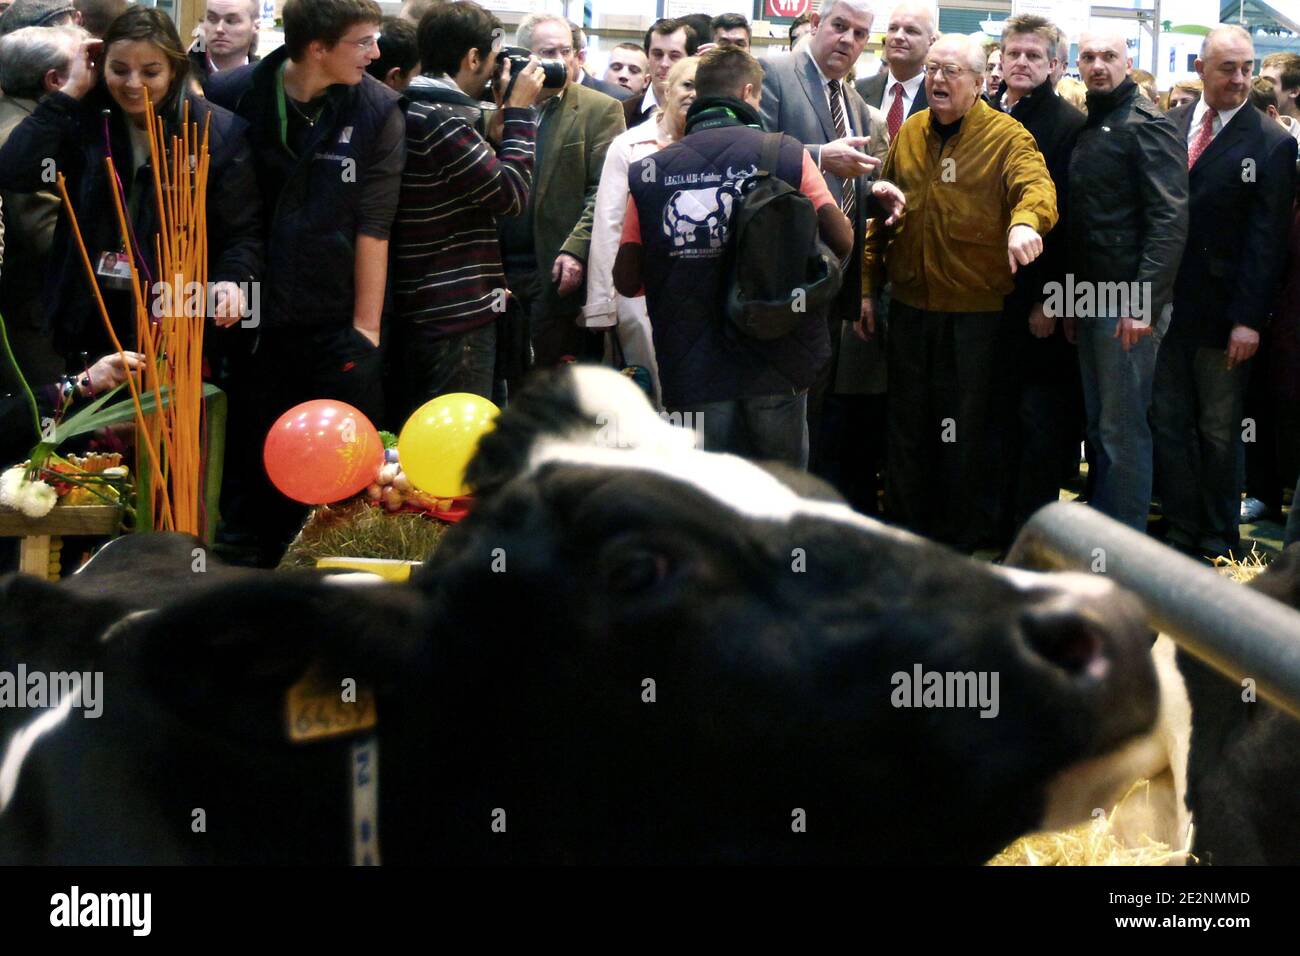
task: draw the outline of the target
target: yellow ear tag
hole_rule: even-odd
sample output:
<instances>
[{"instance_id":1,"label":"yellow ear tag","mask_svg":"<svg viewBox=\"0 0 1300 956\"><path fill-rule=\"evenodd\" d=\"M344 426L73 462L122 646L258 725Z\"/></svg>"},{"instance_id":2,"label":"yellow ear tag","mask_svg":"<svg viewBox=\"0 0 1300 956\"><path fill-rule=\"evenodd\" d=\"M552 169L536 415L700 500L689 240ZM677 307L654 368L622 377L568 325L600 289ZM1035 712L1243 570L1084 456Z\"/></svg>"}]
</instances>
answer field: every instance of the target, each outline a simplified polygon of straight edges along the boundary
<instances>
[{"instance_id":1,"label":"yellow ear tag","mask_svg":"<svg viewBox=\"0 0 1300 956\"><path fill-rule=\"evenodd\" d=\"M377 724L377 710L373 690L349 678L331 682L319 664L313 664L299 681L290 687L286 695L286 729L289 740L294 743L308 743L371 729Z\"/></svg>"}]
</instances>

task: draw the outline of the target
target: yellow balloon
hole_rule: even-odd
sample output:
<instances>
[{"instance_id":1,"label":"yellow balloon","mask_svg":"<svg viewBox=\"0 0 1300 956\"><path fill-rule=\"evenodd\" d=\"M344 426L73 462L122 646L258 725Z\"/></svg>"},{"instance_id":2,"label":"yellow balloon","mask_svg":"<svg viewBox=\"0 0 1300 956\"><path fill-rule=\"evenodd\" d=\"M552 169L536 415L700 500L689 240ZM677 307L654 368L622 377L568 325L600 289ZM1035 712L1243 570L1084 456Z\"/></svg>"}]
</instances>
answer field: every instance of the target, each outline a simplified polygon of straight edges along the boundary
<instances>
[{"instance_id":1,"label":"yellow balloon","mask_svg":"<svg viewBox=\"0 0 1300 956\"><path fill-rule=\"evenodd\" d=\"M468 494L469 490L464 484L464 471L476 451L481 436L491 430L500 411L491 401L471 393L449 393L429 401L412 414L403 427L398 439L399 464L409 481L419 490L438 497L454 497Z\"/></svg>"}]
</instances>

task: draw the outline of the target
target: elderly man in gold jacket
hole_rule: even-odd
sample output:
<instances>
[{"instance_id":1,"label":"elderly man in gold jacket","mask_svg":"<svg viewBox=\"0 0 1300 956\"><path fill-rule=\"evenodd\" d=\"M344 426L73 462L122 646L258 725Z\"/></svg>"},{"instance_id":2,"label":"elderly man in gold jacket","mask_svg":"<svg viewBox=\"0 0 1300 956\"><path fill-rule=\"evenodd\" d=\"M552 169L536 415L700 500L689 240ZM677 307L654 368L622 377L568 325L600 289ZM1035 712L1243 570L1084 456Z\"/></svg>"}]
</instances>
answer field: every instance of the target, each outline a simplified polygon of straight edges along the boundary
<instances>
[{"instance_id":1,"label":"elderly man in gold jacket","mask_svg":"<svg viewBox=\"0 0 1300 956\"><path fill-rule=\"evenodd\" d=\"M888 281L891 295L887 344L889 384L886 507L890 520L919 533L973 552L993 533L994 500L989 480L1000 463L988 461L985 431L990 421L1003 297L1013 289L1013 273L1042 253L1043 237L1058 220L1055 187L1033 137L1016 121L978 97L985 59L980 44L965 36L945 35L931 47L925 65L925 87L929 108L907 118L891 148L881 177L897 184L907 197L907 213L894 227L874 219L864 244L862 317L857 330L864 338L876 334L875 301Z\"/></svg>"}]
</instances>

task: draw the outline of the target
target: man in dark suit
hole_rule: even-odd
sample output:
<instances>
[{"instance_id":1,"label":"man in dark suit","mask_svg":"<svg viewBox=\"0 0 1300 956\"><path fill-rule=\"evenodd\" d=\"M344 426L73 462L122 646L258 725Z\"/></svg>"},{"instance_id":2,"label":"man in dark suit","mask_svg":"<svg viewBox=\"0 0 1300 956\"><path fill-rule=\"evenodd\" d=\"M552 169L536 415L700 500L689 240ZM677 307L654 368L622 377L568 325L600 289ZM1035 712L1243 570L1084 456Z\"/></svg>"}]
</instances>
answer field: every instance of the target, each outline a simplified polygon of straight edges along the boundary
<instances>
[{"instance_id":1,"label":"man in dark suit","mask_svg":"<svg viewBox=\"0 0 1300 956\"><path fill-rule=\"evenodd\" d=\"M570 74L570 80L614 98L620 101L626 100L631 95L630 91L620 86L594 77L586 69L587 45L587 36L581 27L569 20L570 29L572 34L574 51Z\"/></svg>"},{"instance_id":2,"label":"man in dark suit","mask_svg":"<svg viewBox=\"0 0 1300 956\"><path fill-rule=\"evenodd\" d=\"M1168 116L1188 144L1190 217L1187 243L1175 283L1172 321L1157 356L1151 417L1159 488L1171 546L1210 558L1237 550L1240 489L1237 474L1238 440L1254 440L1241 414L1250 359L1255 354L1283 273L1295 184L1296 142L1278 124L1270 122L1247 102L1255 53L1249 33L1237 26L1222 26L1208 33L1195 66L1205 86L1201 101L1174 109Z\"/></svg>"},{"instance_id":3,"label":"man in dark suit","mask_svg":"<svg viewBox=\"0 0 1300 956\"><path fill-rule=\"evenodd\" d=\"M644 122L656 114L665 100L668 73L674 63L686 57L695 55L699 42L698 36L692 27L681 20L661 19L653 24L645 35L644 46L649 63L650 80L642 97L632 96L622 102L626 128L630 129Z\"/></svg>"},{"instance_id":4,"label":"man in dark suit","mask_svg":"<svg viewBox=\"0 0 1300 956\"><path fill-rule=\"evenodd\" d=\"M878 108L886 115L887 128L892 141L905 118L928 108L924 86L923 67L926 55L937 36L933 8L922 0L905 0L891 12L884 43L884 54L888 70L856 83L857 92L868 105Z\"/></svg>"},{"instance_id":5,"label":"man in dark suit","mask_svg":"<svg viewBox=\"0 0 1300 956\"><path fill-rule=\"evenodd\" d=\"M884 421L882 404L885 390L885 359L879 340L861 341L850 328L861 316L861 284L860 267L862 239L873 196L889 197L898 191L890 184L871 181L889 149L883 114L869 107L844 79L861 52L870 31L872 16L868 0L838 0L824 15L812 14L813 31L804 50L767 60L762 90L762 112L765 128L790 135L804 144L824 175L828 188L854 227L854 248L844 266L844 285L827 317L833 358L811 390L809 400L810 470L835 484L855 508L875 512L874 474L881 463L872 453L883 449L883 433L875 440L863 432Z\"/></svg>"}]
</instances>

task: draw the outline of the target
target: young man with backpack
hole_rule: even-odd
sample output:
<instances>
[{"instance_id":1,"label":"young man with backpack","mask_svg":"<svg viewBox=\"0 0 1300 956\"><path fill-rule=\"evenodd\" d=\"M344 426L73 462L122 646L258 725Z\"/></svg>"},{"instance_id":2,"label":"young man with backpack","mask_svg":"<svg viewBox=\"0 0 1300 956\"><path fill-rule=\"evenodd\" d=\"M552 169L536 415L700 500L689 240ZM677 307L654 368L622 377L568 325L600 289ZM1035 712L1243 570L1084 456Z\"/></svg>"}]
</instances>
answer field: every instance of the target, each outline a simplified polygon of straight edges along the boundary
<instances>
[{"instance_id":1,"label":"young man with backpack","mask_svg":"<svg viewBox=\"0 0 1300 956\"><path fill-rule=\"evenodd\" d=\"M807 390L831 355L824 310L817 307L828 287L825 273L803 285L795 274L790 288L776 290L770 275L790 263L834 268L853 246L853 231L804 147L790 136L763 133L759 111L763 70L751 53L728 45L702 55L695 80L697 99L688 113L684 139L629 167L630 195L622 240L614 271L616 289L625 296L645 295L660 372L663 402L671 413L690 413L689 421L703 433L705 448L806 467L808 455ZM789 233L777 237L786 255L757 262L745 252L765 230L757 219L782 216L789 230L804 232L803 249L797 250ZM747 198L760 188L765 212L747 208L744 235L735 236ZM753 299L774 297L788 304L788 310L754 308ZM775 195L793 191L808 199L800 205ZM815 234L830 248L818 249Z\"/></svg>"}]
</instances>

